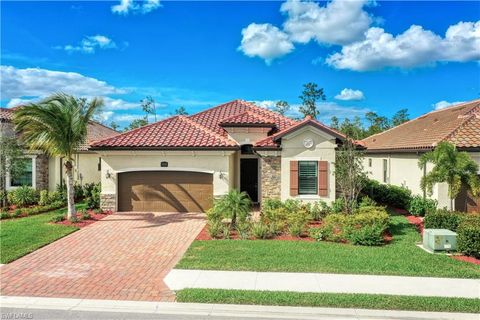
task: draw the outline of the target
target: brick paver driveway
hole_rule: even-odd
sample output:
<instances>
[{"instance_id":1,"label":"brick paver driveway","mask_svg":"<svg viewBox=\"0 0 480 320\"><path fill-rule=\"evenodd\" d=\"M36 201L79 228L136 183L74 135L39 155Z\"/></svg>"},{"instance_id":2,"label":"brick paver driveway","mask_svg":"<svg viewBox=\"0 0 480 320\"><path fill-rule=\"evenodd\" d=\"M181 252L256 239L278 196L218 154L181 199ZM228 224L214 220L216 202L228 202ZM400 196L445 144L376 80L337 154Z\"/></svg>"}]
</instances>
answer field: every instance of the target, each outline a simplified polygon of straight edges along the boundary
<instances>
[{"instance_id":1,"label":"brick paver driveway","mask_svg":"<svg viewBox=\"0 0 480 320\"><path fill-rule=\"evenodd\" d=\"M176 263L205 224L203 214L187 213L119 213L110 216L34 252L7 265L1 266L1 295L10 295L102 299L164 301L174 301L174 295L163 282L163 278Z\"/></svg>"}]
</instances>

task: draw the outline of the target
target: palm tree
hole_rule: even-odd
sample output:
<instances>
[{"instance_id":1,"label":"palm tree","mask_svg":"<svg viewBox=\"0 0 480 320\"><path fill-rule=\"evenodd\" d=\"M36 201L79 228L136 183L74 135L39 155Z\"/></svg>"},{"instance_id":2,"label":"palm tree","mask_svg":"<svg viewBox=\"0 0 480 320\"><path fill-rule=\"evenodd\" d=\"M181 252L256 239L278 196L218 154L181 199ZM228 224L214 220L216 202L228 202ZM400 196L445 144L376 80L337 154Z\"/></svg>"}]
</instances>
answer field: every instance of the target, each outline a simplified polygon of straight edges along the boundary
<instances>
[{"instance_id":1,"label":"palm tree","mask_svg":"<svg viewBox=\"0 0 480 320\"><path fill-rule=\"evenodd\" d=\"M227 217L231 219L231 228L234 228L236 224L237 218L243 223L246 220L250 213L251 205L251 201L249 197L246 192L241 192L235 189L233 189L227 194L222 197L215 205L215 209L223 213L223 216Z\"/></svg>"},{"instance_id":2,"label":"palm tree","mask_svg":"<svg viewBox=\"0 0 480 320\"><path fill-rule=\"evenodd\" d=\"M73 156L80 145L86 141L88 123L103 104L103 99L95 98L89 102L85 99L79 99L63 93L58 93L52 95L37 103L31 103L18 108L13 119L17 130L22 131L22 138L27 145L32 149L38 149L42 150L52 157L63 157L67 181L68 207L67 217L70 219L76 217L74 201Z\"/></svg>"},{"instance_id":3,"label":"palm tree","mask_svg":"<svg viewBox=\"0 0 480 320\"><path fill-rule=\"evenodd\" d=\"M427 163L432 163L434 166L431 171L422 177L421 184L422 189L427 191L431 196L434 184L445 182L448 184L448 192L451 203L451 209L453 209L453 201L460 192L462 185L466 186L469 191L476 197L480 192L480 180L478 176L478 172L479 168L477 163L465 152L459 152L453 144L446 142L440 142L434 150L424 154L420 157L419 166L421 169L425 167Z\"/></svg>"}]
</instances>

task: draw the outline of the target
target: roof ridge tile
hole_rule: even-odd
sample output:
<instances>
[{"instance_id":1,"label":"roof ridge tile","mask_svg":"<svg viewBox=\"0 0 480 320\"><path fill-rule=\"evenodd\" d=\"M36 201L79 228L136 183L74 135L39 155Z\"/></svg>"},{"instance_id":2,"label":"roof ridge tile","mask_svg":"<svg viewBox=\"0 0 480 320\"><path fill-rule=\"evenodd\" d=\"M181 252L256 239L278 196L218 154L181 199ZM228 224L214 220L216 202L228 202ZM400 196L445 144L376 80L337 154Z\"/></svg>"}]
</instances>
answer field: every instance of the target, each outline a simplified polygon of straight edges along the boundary
<instances>
[{"instance_id":1,"label":"roof ridge tile","mask_svg":"<svg viewBox=\"0 0 480 320\"><path fill-rule=\"evenodd\" d=\"M207 134L227 143L233 145L238 145L232 140L224 137L204 126L186 116L180 115L179 118L183 121L185 121L190 124L201 130Z\"/></svg>"}]
</instances>

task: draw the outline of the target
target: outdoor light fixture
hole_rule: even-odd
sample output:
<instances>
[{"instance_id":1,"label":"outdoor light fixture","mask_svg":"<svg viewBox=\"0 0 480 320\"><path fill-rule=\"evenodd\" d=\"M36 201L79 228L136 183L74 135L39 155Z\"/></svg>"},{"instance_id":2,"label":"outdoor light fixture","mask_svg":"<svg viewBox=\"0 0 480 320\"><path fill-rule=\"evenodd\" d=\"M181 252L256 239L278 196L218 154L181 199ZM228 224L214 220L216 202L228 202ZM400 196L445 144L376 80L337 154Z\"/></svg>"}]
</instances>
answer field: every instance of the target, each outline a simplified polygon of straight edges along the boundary
<instances>
[{"instance_id":1,"label":"outdoor light fixture","mask_svg":"<svg viewBox=\"0 0 480 320\"><path fill-rule=\"evenodd\" d=\"M109 179L113 176L112 175L108 169L105 176L107 178L105 179Z\"/></svg>"}]
</instances>

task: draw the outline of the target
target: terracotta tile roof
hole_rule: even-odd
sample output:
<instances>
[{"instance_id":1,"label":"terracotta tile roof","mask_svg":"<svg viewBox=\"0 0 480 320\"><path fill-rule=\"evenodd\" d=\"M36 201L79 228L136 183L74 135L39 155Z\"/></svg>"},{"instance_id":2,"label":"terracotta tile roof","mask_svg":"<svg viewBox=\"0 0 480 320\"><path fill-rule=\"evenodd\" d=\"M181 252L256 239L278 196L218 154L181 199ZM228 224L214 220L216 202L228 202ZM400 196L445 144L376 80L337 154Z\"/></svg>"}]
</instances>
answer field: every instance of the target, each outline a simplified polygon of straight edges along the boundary
<instances>
[{"instance_id":1,"label":"terracotta tile roof","mask_svg":"<svg viewBox=\"0 0 480 320\"><path fill-rule=\"evenodd\" d=\"M13 118L13 113L14 113L12 109L2 108L0 108L0 121L11 121Z\"/></svg>"},{"instance_id":2,"label":"terracotta tile roof","mask_svg":"<svg viewBox=\"0 0 480 320\"><path fill-rule=\"evenodd\" d=\"M275 127L275 122L271 118L267 118L254 113L250 111L247 111L240 114L232 116L222 120L218 125L225 126L243 126L248 125L263 126L267 126Z\"/></svg>"},{"instance_id":3,"label":"terracotta tile roof","mask_svg":"<svg viewBox=\"0 0 480 320\"><path fill-rule=\"evenodd\" d=\"M89 146L93 144L96 141L115 136L119 134L118 132L112 129L97 122L93 121L92 121L88 123L87 132L87 141L79 147L79 150L85 151L88 150Z\"/></svg>"},{"instance_id":4,"label":"terracotta tile roof","mask_svg":"<svg viewBox=\"0 0 480 320\"><path fill-rule=\"evenodd\" d=\"M455 143L462 147L480 147L480 100L476 100L464 103L440 110L431 112L381 133L369 137L363 140L367 148L367 151L394 150L430 149L436 146L440 141L449 141Z\"/></svg>"},{"instance_id":5,"label":"terracotta tile roof","mask_svg":"<svg viewBox=\"0 0 480 320\"><path fill-rule=\"evenodd\" d=\"M236 142L228 138L228 133L221 125L227 119L229 123L233 119L239 123L269 123L274 124L276 130L282 130L297 123L295 120L290 119L272 111L258 107L251 103L241 100L235 100L189 116L179 116L173 117L139 128L120 134L115 137L96 142L92 145L93 149L106 149L111 148L115 149L142 148L150 149L175 148L234 148L238 147Z\"/></svg>"},{"instance_id":6,"label":"terracotta tile roof","mask_svg":"<svg viewBox=\"0 0 480 320\"><path fill-rule=\"evenodd\" d=\"M301 128L302 127L307 125L311 125L323 131L324 131L333 136L340 139L346 139L345 135L331 128L316 120L309 116L307 116L304 120L282 130L276 133L275 134L257 142L255 146L261 148L274 148L279 146L279 139L289 133Z\"/></svg>"}]
</instances>

